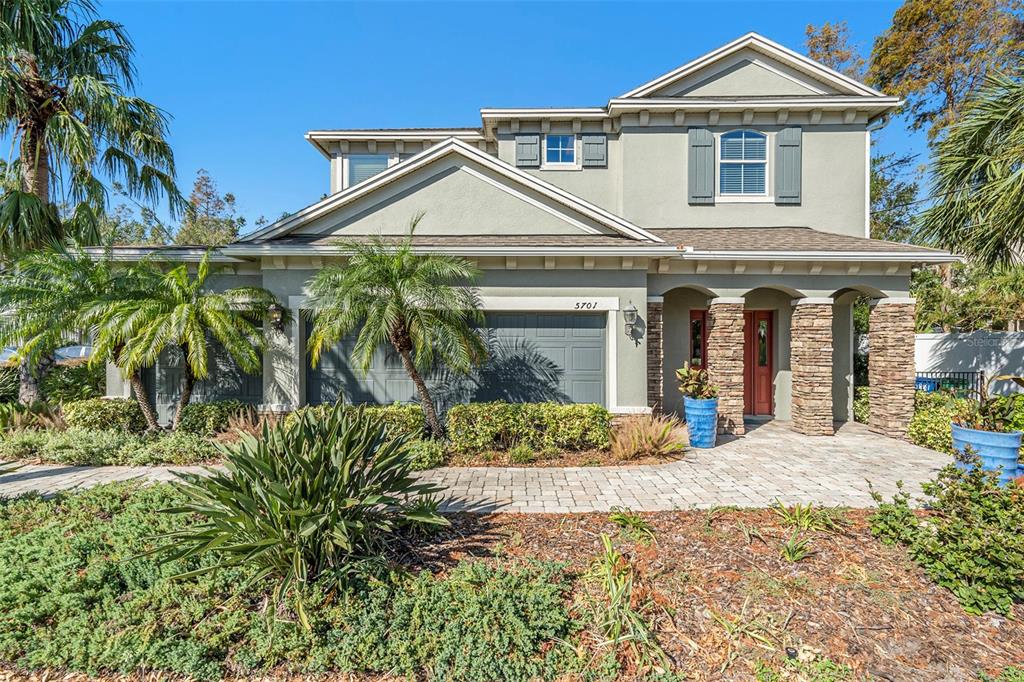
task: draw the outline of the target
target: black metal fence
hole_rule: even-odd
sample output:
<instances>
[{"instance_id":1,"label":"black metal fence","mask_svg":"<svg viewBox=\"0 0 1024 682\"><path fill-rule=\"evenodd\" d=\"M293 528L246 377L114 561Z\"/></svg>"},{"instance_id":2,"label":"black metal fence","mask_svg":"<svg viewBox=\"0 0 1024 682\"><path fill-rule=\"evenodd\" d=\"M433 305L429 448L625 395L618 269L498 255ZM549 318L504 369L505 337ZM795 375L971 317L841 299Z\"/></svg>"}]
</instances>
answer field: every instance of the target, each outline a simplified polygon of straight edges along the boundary
<instances>
[{"instance_id":1,"label":"black metal fence","mask_svg":"<svg viewBox=\"0 0 1024 682\"><path fill-rule=\"evenodd\" d=\"M942 390L951 390L964 397L977 397L977 393L981 390L985 378L982 372L963 371L965 372L916 372L915 388L920 391L931 392Z\"/></svg>"}]
</instances>

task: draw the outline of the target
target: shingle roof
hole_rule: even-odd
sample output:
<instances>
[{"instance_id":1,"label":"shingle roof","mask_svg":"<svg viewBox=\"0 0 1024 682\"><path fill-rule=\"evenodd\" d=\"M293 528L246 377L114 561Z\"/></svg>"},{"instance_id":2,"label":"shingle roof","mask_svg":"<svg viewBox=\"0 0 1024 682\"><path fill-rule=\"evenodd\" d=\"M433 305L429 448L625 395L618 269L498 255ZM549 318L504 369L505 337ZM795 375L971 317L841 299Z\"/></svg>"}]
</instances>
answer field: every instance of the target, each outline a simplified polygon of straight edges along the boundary
<instances>
[{"instance_id":1,"label":"shingle roof","mask_svg":"<svg viewBox=\"0 0 1024 682\"><path fill-rule=\"evenodd\" d=\"M575 234L557 235L481 235L417 235L413 237L413 246L430 246L444 247L470 246L521 247L576 246L619 247L628 248L639 247L650 248L652 243L614 235ZM305 245L318 246L342 246L347 243L366 243L373 237L366 235L311 235L309 236L291 236L265 240L263 243L285 246ZM405 237L399 236L385 238L386 241L397 243Z\"/></svg>"},{"instance_id":2,"label":"shingle roof","mask_svg":"<svg viewBox=\"0 0 1024 682\"><path fill-rule=\"evenodd\" d=\"M806 227L727 227L723 228L650 228L650 231L663 239L684 249L689 248L695 251L780 252L875 252L942 255L944 251L915 245L824 232Z\"/></svg>"}]
</instances>

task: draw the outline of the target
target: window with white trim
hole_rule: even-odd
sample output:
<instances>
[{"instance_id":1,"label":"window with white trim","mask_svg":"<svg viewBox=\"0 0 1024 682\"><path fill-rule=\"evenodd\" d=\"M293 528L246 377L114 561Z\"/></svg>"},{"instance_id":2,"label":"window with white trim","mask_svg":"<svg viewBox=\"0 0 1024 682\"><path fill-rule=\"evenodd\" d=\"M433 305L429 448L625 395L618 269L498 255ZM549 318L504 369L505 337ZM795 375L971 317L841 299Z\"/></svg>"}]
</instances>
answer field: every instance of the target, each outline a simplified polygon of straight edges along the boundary
<instances>
[{"instance_id":1,"label":"window with white trim","mask_svg":"<svg viewBox=\"0 0 1024 682\"><path fill-rule=\"evenodd\" d=\"M346 156L347 168L346 187L351 187L366 180L387 169L391 163L391 154L351 154Z\"/></svg>"},{"instance_id":2,"label":"window with white trim","mask_svg":"<svg viewBox=\"0 0 1024 682\"><path fill-rule=\"evenodd\" d=\"M577 136L573 134L546 134L544 138L544 166L577 167Z\"/></svg>"},{"instance_id":3,"label":"window with white trim","mask_svg":"<svg viewBox=\"0 0 1024 682\"><path fill-rule=\"evenodd\" d=\"M767 154L767 135L751 130L734 130L719 136L719 194L723 196L767 196L768 159Z\"/></svg>"}]
</instances>

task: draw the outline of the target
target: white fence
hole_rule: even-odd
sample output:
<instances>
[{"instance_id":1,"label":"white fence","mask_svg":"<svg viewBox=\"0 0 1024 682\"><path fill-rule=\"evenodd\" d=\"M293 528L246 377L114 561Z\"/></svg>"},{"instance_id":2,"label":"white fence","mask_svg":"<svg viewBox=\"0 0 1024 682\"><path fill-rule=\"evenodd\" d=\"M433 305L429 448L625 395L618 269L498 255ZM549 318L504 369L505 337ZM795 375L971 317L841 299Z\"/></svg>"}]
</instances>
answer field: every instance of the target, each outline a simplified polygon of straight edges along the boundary
<instances>
[{"instance_id":1,"label":"white fence","mask_svg":"<svg viewBox=\"0 0 1024 682\"><path fill-rule=\"evenodd\" d=\"M967 333L916 334L915 346L915 367L917 372L982 372L986 379L999 374L1024 375L1024 332L997 332L979 331ZM1010 382L996 382L992 391L1000 393L1015 392L1021 390Z\"/></svg>"}]
</instances>

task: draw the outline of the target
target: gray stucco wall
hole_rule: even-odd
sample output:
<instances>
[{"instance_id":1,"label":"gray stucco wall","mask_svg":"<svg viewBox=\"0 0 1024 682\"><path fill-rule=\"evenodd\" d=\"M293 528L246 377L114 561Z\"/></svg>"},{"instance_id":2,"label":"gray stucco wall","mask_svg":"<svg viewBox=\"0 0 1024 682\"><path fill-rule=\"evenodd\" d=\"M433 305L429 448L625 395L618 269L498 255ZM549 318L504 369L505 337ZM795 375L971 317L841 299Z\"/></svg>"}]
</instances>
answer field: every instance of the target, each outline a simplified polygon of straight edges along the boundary
<instances>
[{"instance_id":1,"label":"gray stucco wall","mask_svg":"<svg viewBox=\"0 0 1024 682\"><path fill-rule=\"evenodd\" d=\"M802 199L800 205L777 205L770 201L731 203L719 197L715 205L695 206L688 205L687 175L688 127L672 125L670 115L652 115L650 125L641 127L624 115L621 133L609 135L607 168L568 170L528 169L531 173L618 214L642 227L726 227L805 226L828 232L864 236L866 216L866 172L868 137L863 124L824 123L817 125L803 123L802 150ZM773 188L773 136L780 128L773 116L756 118L749 127L769 134L769 191ZM502 160L515 164L514 136L508 132L499 136L498 155ZM738 115L722 114L721 124L709 127L718 134L743 126ZM602 130L598 124L586 124L582 130ZM552 122L551 131L563 132ZM527 123L523 130L533 130Z\"/></svg>"}]
</instances>

